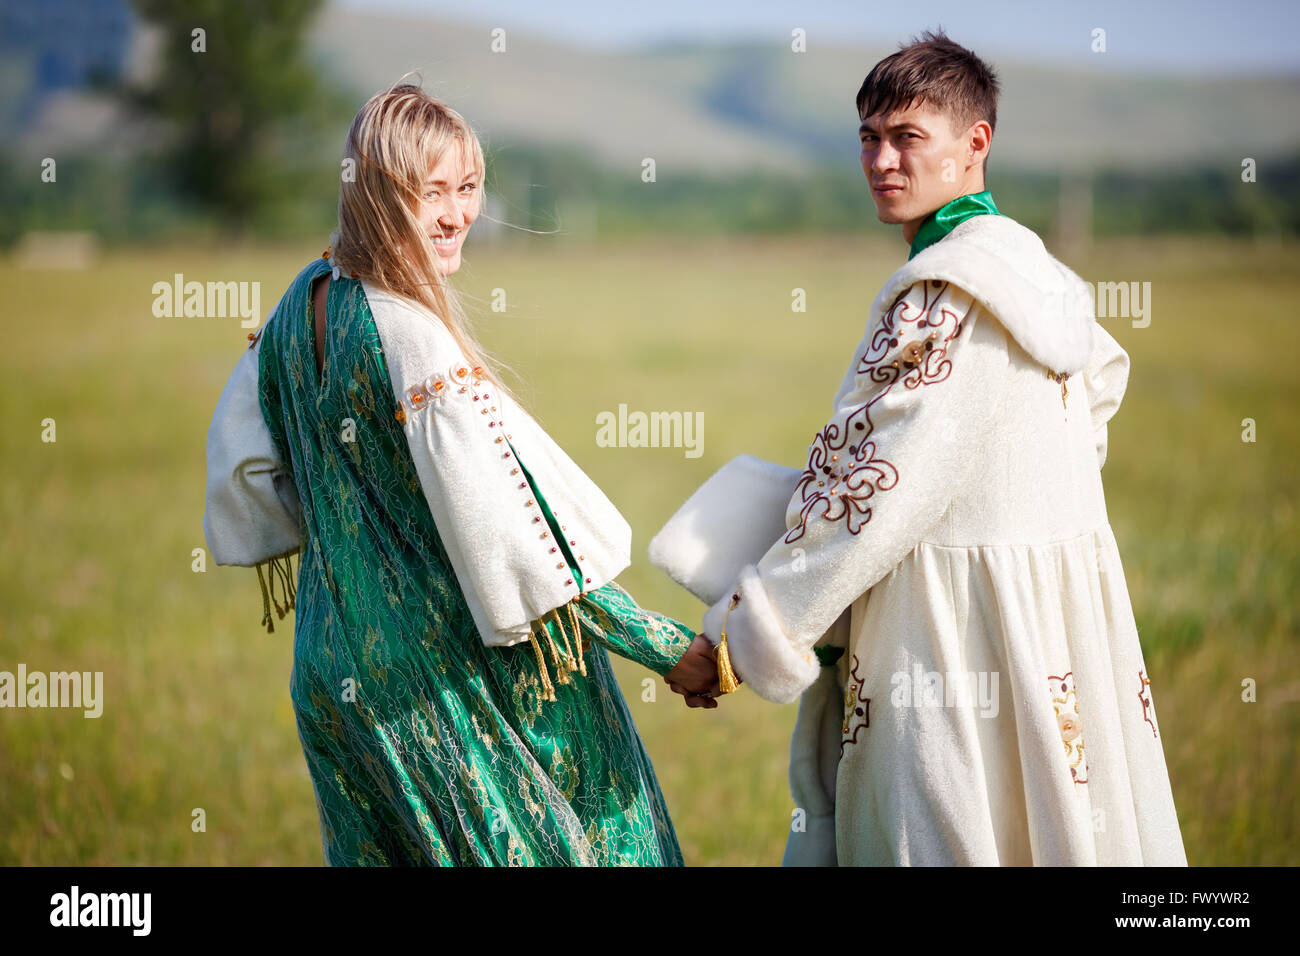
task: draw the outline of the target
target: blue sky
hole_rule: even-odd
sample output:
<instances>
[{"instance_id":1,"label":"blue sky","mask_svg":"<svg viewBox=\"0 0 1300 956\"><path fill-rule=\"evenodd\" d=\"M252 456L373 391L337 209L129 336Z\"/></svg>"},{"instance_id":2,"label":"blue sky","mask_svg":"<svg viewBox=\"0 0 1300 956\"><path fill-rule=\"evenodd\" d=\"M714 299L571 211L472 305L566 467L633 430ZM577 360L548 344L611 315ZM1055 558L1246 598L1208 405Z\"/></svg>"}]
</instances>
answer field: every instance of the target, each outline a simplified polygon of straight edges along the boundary
<instances>
[{"instance_id":1,"label":"blue sky","mask_svg":"<svg viewBox=\"0 0 1300 956\"><path fill-rule=\"evenodd\" d=\"M982 54L1067 65L1088 59L1091 30L1097 26L1106 29L1108 54L1132 69L1182 73L1300 72L1300 3L1295 0L953 0L897 0L888 4L866 0L810 0L806 2L674 0L628 3L615 0L473 0L333 0L358 9L384 8L523 30L584 46L619 48L673 39L714 42L747 38L788 39L792 27L804 27L811 44L864 45L889 53L903 40L925 28L942 25L953 38Z\"/></svg>"}]
</instances>

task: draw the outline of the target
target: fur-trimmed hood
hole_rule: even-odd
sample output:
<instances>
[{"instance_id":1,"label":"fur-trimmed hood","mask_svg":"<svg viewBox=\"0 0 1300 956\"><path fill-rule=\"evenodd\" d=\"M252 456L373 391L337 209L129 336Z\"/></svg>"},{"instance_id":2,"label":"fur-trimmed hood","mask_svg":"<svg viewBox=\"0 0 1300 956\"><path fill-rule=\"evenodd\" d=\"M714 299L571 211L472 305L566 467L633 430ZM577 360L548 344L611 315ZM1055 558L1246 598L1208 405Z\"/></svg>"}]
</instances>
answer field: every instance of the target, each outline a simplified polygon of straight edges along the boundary
<instances>
[{"instance_id":1,"label":"fur-trimmed hood","mask_svg":"<svg viewBox=\"0 0 1300 956\"><path fill-rule=\"evenodd\" d=\"M922 251L895 272L885 284L873 306L872 315L880 315L915 282L934 279L951 282L964 290L994 315L1031 357L1055 372L1070 374L1083 370L1091 353L1096 312L1085 281L1048 252L1038 235L1006 215L977 215L958 224L947 236Z\"/></svg>"}]
</instances>

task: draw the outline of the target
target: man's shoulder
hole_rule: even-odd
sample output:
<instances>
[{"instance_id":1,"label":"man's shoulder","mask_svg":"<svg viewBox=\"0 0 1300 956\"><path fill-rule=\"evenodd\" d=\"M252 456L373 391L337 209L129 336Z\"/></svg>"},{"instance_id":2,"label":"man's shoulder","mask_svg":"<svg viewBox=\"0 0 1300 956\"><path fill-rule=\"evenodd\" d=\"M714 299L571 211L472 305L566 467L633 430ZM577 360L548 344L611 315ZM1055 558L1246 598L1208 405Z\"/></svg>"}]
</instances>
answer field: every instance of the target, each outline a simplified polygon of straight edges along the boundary
<instances>
[{"instance_id":1,"label":"man's shoulder","mask_svg":"<svg viewBox=\"0 0 1300 956\"><path fill-rule=\"evenodd\" d=\"M959 242L974 242L989 246L1028 249L1047 254L1046 246L1036 232L1008 215L1000 213L975 216L960 223L952 230L947 239Z\"/></svg>"},{"instance_id":2,"label":"man's shoulder","mask_svg":"<svg viewBox=\"0 0 1300 956\"><path fill-rule=\"evenodd\" d=\"M1056 371L1071 373L1082 368L1090 352L1093 317L1092 299L1083 280L1051 254L1037 234L1008 216L989 214L976 216L957 225L947 236L925 249L901 267L888 279L874 305L881 312L919 282L944 282L960 288L1001 323L1034 359Z\"/></svg>"},{"instance_id":3,"label":"man's shoulder","mask_svg":"<svg viewBox=\"0 0 1300 956\"><path fill-rule=\"evenodd\" d=\"M901 269L900 273L909 268L918 276L925 277L927 272L941 273L967 262L985 266L989 260L994 260L1016 271L1027 273L1051 269L1051 264L1056 262L1037 233L1010 217L1002 214L986 214L972 217L958 224L947 236L920 252Z\"/></svg>"}]
</instances>

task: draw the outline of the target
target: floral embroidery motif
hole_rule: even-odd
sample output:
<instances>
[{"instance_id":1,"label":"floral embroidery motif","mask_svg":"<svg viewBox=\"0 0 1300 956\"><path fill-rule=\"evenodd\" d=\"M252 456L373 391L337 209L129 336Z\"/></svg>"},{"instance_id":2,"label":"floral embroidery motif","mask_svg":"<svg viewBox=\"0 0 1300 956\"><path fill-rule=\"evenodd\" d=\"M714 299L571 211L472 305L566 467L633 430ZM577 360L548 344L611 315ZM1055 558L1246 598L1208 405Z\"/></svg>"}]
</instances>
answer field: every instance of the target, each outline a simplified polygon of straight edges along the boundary
<instances>
[{"instance_id":1,"label":"floral embroidery motif","mask_svg":"<svg viewBox=\"0 0 1300 956\"><path fill-rule=\"evenodd\" d=\"M1154 738L1158 738L1158 730L1155 721L1155 715L1153 699L1149 690L1151 681L1145 675L1144 670L1139 670L1139 676L1140 682L1138 694L1143 708L1143 716L1152 729Z\"/></svg>"},{"instance_id":2,"label":"floral embroidery motif","mask_svg":"<svg viewBox=\"0 0 1300 956\"><path fill-rule=\"evenodd\" d=\"M1077 699L1072 671L1062 676L1049 676L1051 697L1074 784L1088 784L1088 766L1086 760L1082 723L1077 704Z\"/></svg>"},{"instance_id":3,"label":"floral embroidery motif","mask_svg":"<svg viewBox=\"0 0 1300 956\"><path fill-rule=\"evenodd\" d=\"M404 424L408 418L408 412L418 412L433 405L442 405L448 395L454 393L460 394L475 389L474 400L488 397L486 392L480 397L477 390L484 382L485 372L482 366L470 367L460 362L451 367L447 375L435 373L422 382L409 387L395 413L396 420ZM493 428L498 423L494 419Z\"/></svg>"},{"instance_id":4,"label":"floral embroidery motif","mask_svg":"<svg viewBox=\"0 0 1300 956\"><path fill-rule=\"evenodd\" d=\"M783 539L790 544L804 536L809 518L817 514L829 521L844 520L849 533L856 535L871 519L873 512L871 502L876 492L893 489L900 478L896 466L879 455L870 410L900 382L907 390L941 382L950 376L951 364L946 349L964 328L959 314L948 308L934 308L948 284L936 280L923 284L923 300L919 308L900 294L883 318L855 372L884 387L867 402L850 411L843 421L830 421L814 439L809 451L808 464L795 490L803 502L798 523ZM921 336L904 346L898 358L888 363L884 361L910 329Z\"/></svg>"},{"instance_id":5,"label":"floral embroidery motif","mask_svg":"<svg viewBox=\"0 0 1300 956\"><path fill-rule=\"evenodd\" d=\"M844 718L842 730L841 753L848 744L856 743L860 730L869 727L869 707L870 699L862 696L864 681L856 672L860 664L855 654L851 662L850 676L845 688L844 709Z\"/></svg>"}]
</instances>

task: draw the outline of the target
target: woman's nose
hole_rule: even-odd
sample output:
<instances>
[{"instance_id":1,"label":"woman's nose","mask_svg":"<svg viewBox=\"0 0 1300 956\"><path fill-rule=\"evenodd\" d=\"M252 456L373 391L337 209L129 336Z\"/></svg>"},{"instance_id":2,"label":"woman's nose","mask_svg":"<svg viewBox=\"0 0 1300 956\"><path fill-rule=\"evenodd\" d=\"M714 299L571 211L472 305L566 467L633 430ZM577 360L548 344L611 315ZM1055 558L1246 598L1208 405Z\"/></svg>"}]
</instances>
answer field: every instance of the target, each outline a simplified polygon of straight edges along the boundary
<instances>
[{"instance_id":1,"label":"woman's nose","mask_svg":"<svg viewBox=\"0 0 1300 956\"><path fill-rule=\"evenodd\" d=\"M459 205L453 201L443 207L438 218L439 223L448 228L459 229L464 226L466 220L464 214Z\"/></svg>"}]
</instances>

